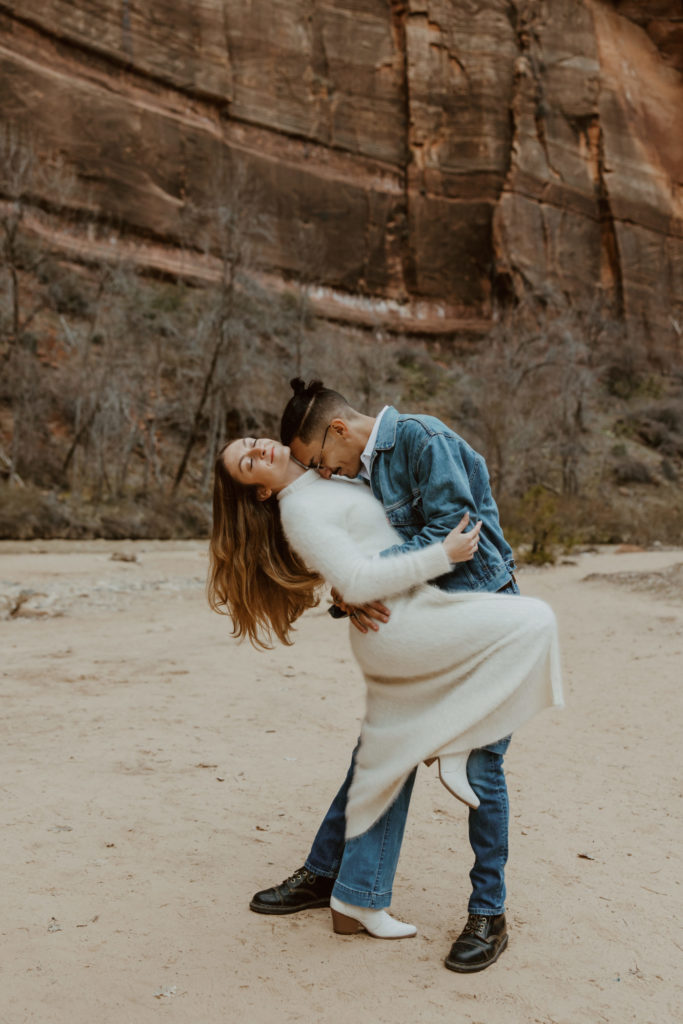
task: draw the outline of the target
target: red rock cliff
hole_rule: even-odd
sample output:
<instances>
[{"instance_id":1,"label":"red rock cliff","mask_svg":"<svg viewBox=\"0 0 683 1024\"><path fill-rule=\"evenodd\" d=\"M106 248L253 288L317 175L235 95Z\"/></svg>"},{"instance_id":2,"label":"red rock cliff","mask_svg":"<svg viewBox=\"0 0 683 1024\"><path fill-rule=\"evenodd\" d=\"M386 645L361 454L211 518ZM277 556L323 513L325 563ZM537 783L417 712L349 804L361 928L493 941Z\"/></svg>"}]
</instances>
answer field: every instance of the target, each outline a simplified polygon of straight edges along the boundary
<instances>
[{"instance_id":1,"label":"red rock cliff","mask_svg":"<svg viewBox=\"0 0 683 1024\"><path fill-rule=\"evenodd\" d=\"M100 257L111 250L111 223L121 230L117 247L150 268L209 277L217 272L213 219L200 213L215 202L215 191L239 179L255 188L267 230L258 232L257 269L276 288L301 278L323 278L312 294L319 313L352 322L387 322L424 333L487 328L494 301L529 288L562 292L578 302L588 301L597 284L632 326L660 347L676 342L683 327L683 17L680 0L251 0L0 0L0 66L3 117L30 125L45 152L60 152L77 170L81 188L69 201L73 215L38 196L31 226L69 252Z\"/></svg>"}]
</instances>

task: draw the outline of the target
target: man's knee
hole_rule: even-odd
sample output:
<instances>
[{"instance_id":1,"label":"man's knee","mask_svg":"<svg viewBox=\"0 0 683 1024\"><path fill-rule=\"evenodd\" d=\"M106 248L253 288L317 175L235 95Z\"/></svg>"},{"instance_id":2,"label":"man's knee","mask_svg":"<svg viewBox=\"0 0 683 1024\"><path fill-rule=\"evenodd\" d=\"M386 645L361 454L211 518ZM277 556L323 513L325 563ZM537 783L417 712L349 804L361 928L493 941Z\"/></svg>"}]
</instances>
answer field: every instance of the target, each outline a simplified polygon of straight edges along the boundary
<instances>
[{"instance_id":1,"label":"man's knee","mask_svg":"<svg viewBox=\"0 0 683 1024\"><path fill-rule=\"evenodd\" d=\"M508 735L502 739L497 741L482 748L484 750L503 755L507 752L511 742L512 736Z\"/></svg>"},{"instance_id":2,"label":"man's knee","mask_svg":"<svg viewBox=\"0 0 683 1024\"><path fill-rule=\"evenodd\" d=\"M475 790L480 789L497 788L503 776L503 754L488 749L480 748L472 751L467 761L467 773L470 784Z\"/></svg>"}]
</instances>

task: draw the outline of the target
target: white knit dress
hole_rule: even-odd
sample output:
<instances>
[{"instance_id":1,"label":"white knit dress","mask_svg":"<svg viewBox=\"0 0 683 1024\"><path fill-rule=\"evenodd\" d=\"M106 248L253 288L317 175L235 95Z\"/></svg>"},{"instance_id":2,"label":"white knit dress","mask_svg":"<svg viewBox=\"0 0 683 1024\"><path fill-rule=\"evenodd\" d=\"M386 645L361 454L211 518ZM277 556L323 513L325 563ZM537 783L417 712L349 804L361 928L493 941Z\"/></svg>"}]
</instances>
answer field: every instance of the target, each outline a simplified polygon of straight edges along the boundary
<instances>
[{"instance_id":1,"label":"white knit dress","mask_svg":"<svg viewBox=\"0 0 683 1024\"><path fill-rule=\"evenodd\" d=\"M389 622L364 635L351 627L351 645L367 684L367 706L346 808L348 839L368 830L393 802L413 767L441 751L456 753L491 744L515 730L542 708L563 705L556 622L550 606L535 598L483 593L447 593L425 582L449 571L450 565L442 544L437 543L406 554L378 557L378 553L401 540L368 488L360 483L323 480L311 469L279 494L282 523L290 544L310 568L317 571L353 605L381 598L391 610Z\"/></svg>"}]
</instances>

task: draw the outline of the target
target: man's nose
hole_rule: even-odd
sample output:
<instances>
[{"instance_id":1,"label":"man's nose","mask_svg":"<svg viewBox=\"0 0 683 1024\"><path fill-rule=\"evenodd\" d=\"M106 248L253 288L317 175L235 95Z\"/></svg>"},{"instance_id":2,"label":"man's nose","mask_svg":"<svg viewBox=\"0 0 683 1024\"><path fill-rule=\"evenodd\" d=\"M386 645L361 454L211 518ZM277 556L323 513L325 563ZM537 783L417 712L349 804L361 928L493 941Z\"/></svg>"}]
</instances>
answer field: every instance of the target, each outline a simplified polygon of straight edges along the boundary
<instances>
[{"instance_id":1,"label":"man's nose","mask_svg":"<svg viewBox=\"0 0 683 1024\"><path fill-rule=\"evenodd\" d=\"M332 470L327 467L319 467L318 471L319 475L325 479L330 479L332 474Z\"/></svg>"}]
</instances>

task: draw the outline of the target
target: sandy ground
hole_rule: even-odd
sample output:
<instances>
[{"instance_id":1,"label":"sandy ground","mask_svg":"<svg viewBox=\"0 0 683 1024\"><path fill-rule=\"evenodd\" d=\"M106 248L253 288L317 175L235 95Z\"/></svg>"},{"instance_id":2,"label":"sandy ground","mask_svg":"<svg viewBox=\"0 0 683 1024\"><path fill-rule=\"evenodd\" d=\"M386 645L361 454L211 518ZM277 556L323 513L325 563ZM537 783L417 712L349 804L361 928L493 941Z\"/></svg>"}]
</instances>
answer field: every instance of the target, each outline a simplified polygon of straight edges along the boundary
<instances>
[{"instance_id":1,"label":"sandy ground","mask_svg":"<svg viewBox=\"0 0 683 1024\"><path fill-rule=\"evenodd\" d=\"M468 978L443 969L442 961L465 918L470 858L464 808L440 786L433 769L420 769L395 890L393 910L419 926L416 940L397 942L334 935L326 909L276 919L247 910L253 891L281 880L303 862L322 814L345 772L363 707L363 683L350 657L346 629L319 609L302 620L295 647L258 653L231 640L226 621L208 611L203 594L204 544L80 543L0 544L2 764L0 1024L143 1024L159 1020L196 1024L235 1022L534 1024L678 1024L682 1018L681 800L683 596L683 551L585 553L557 568L521 572L523 592L550 600L560 620L566 678L567 710L546 712L518 733L506 759L512 807L508 883L509 948L493 968ZM135 562L112 561L113 553L136 553Z\"/></svg>"}]
</instances>

